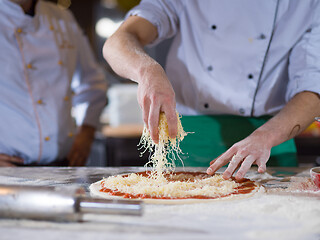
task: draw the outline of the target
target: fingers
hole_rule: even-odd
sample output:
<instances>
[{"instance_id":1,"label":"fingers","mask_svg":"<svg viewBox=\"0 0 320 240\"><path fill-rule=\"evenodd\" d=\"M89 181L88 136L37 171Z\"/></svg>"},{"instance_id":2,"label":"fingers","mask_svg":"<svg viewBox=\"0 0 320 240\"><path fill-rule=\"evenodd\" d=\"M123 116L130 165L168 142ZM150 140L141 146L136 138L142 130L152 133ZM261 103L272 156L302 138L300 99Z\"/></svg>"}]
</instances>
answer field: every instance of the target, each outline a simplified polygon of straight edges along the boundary
<instances>
[{"instance_id":1,"label":"fingers","mask_svg":"<svg viewBox=\"0 0 320 240\"><path fill-rule=\"evenodd\" d=\"M178 129L177 124L178 126L178 122L177 113L176 115L175 107L163 107L163 110L166 116L167 121L168 125L169 137L172 139L176 138Z\"/></svg>"},{"instance_id":2,"label":"fingers","mask_svg":"<svg viewBox=\"0 0 320 240\"><path fill-rule=\"evenodd\" d=\"M219 156L210 162L210 166L211 165L219 158L224 154L220 154Z\"/></svg>"},{"instance_id":3,"label":"fingers","mask_svg":"<svg viewBox=\"0 0 320 240\"><path fill-rule=\"evenodd\" d=\"M0 166L7 167L12 167L16 166L16 164L22 165L24 162L24 160L20 158L15 156L11 156L4 154L0 154Z\"/></svg>"},{"instance_id":4,"label":"fingers","mask_svg":"<svg viewBox=\"0 0 320 240\"><path fill-rule=\"evenodd\" d=\"M258 169L259 174L260 173L264 173L266 170L266 165L265 164L261 164Z\"/></svg>"},{"instance_id":5,"label":"fingers","mask_svg":"<svg viewBox=\"0 0 320 240\"><path fill-rule=\"evenodd\" d=\"M158 128L159 124L160 106L158 106L154 104L153 104L150 106L149 119L148 123L149 127L150 135L153 140L157 145L159 141L159 130Z\"/></svg>"},{"instance_id":6,"label":"fingers","mask_svg":"<svg viewBox=\"0 0 320 240\"><path fill-rule=\"evenodd\" d=\"M84 166L89 155L91 150L91 146L94 140L94 136L95 128L92 127L87 125L82 125L79 132L76 136L74 140L73 144L67 158L69 161L69 166Z\"/></svg>"},{"instance_id":7,"label":"fingers","mask_svg":"<svg viewBox=\"0 0 320 240\"><path fill-rule=\"evenodd\" d=\"M74 142L72 146L70 151L67 156L67 159L69 163L69 166L75 166L77 157L77 151L78 153L77 149L78 149L77 147L79 143L78 144L79 139L79 135L77 135L74 140Z\"/></svg>"},{"instance_id":8,"label":"fingers","mask_svg":"<svg viewBox=\"0 0 320 240\"><path fill-rule=\"evenodd\" d=\"M263 158L260 158L260 159L256 161L256 162L258 166L258 172L260 173L264 173L266 170L266 163L268 159L267 157L267 159Z\"/></svg>"},{"instance_id":9,"label":"fingers","mask_svg":"<svg viewBox=\"0 0 320 240\"><path fill-rule=\"evenodd\" d=\"M224 179L229 179L235 172L239 167L239 169L235 177L237 180L243 178L246 173L255 162L258 166L258 172L262 173L266 171L266 164L270 156L271 150L270 145L266 143L266 139L264 135L255 134L251 134L246 138L236 143L222 155L210 162L211 166L207 169L207 173L211 175L219 169L230 161L230 162L226 170L224 171L223 176Z\"/></svg>"},{"instance_id":10,"label":"fingers","mask_svg":"<svg viewBox=\"0 0 320 240\"><path fill-rule=\"evenodd\" d=\"M159 120L160 112L162 112L163 111L166 116L167 121L168 125L169 137L172 138L176 138L178 129L177 125L178 121L176 112L175 107L169 107L169 105L166 105L162 107L155 102L150 105L150 107L149 111L147 110L145 111L149 113L148 119L148 123L150 134L151 137L156 144L158 144L159 140Z\"/></svg>"},{"instance_id":11,"label":"fingers","mask_svg":"<svg viewBox=\"0 0 320 240\"><path fill-rule=\"evenodd\" d=\"M82 166L82 155L81 150L82 152L81 145L81 144L76 141L75 142L71 149L70 153L69 153L67 158L69 162L69 166L73 167L78 166Z\"/></svg>"},{"instance_id":12,"label":"fingers","mask_svg":"<svg viewBox=\"0 0 320 240\"><path fill-rule=\"evenodd\" d=\"M0 161L0 167L16 167L18 166L10 162L4 161Z\"/></svg>"},{"instance_id":13,"label":"fingers","mask_svg":"<svg viewBox=\"0 0 320 240\"><path fill-rule=\"evenodd\" d=\"M86 137L79 134L79 135L76 136L75 141L67 157L67 158L69 162L69 166L84 166L90 153L92 140L91 139L87 139Z\"/></svg>"},{"instance_id":14,"label":"fingers","mask_svg":"<svg viewBox=\"0 0 320 240\"><path fill-rule=\"evenodd\" d=\"M225 154L220 155L217 159L213 160L210 164L212 164L207 170L207 174L212 175L219 169L230 161L230 160L236 152L235 148L231 147L231 148L224 153Z\"/></svg>"},{"instance_id":15,"label":"fingers","mask_svg":"<svg viewBox=\"0 0 320 240\"><path fill-rule=\"evenodd\" d=\"M255 161L256 160L254 156L250 155L245 158L245 159L242 163L240 169L238 170L236 175L235 176L236 179L238 180L242 179L247 172L251 167L252 165Z\"/></svg>"},{"instance_id":16,"label":"fingers","mask_svg":"<svg viewBox=\"0 0 320 240\"><path fill-rule=\"evenodd\" d=\"M235 177L238 180L242 179L251 167L254 162L258 165L258 172L263 174L266 170L266 163L269 159L269 155L263 154L257 161L255 156L251 155L244 157L240 154L238 153L232 157L230 162L227 168L222 175L224 179L228 179L233 175L235 171L239 168ZM207 169L207 174L212 169L213 173L228 162L228 159L224 156L222 154L222 156L212 161L211 162L212 165Z\"/></svg>"},{"instance_id":17,"label":"fingers","mask_svg":"<svg viewBox=\"0 0 320 240\"><path fill-rule=\"evenodd\" d=\"M157 145L159 141L159 118L160 112L164 112L167 119L168 125L168 129L170 138L175 138L177 134L177 119L175 107L176 107L175 94L172 87L170 82L167 78L162 68L153 69L149 72L155 72L156 74L150 75L147 81L142 81L138 86L138 101L141 108L143 112L143 118L144 122L150 133L152 139Z\"/></svg>"},{"instance_id":18,"label":"fingers","mask_svg":"<svg viewBox=\"0 0 320 240\"><path fill-rule=\"evenodd\" d=\"M23 164L24 162L24 160L18 157L12 156L10 160L10 162L19 164Z\"/></svg>"},{"instance_id":19,"label":"fingers","mask_svg":"<svg viewBox=\"0 0 320 240\"><path fill-rule=\"evenodd\" d=\"M78 157L76 152L72 151L71 151L67 158L69 162L69 166L75 166L77 165L77 161Z\"/></svg>"},{"instance_id":20,"label":"fingers","mask_svg":"<svg viewBox=\"0 0 320 240\"><path fill-rule=\"evenodd\" d=\"M148 130L149 128L149 112L150 106L149 104L147 105L143 105L141 108L143 112L143 120Z\"/></svg>"},{"instance_id":21,"label":"fingers","mask_svg":"<svg viewBox=\"0 0 320 240\"><path fill-rule=\"evenodd\" d=\"M235 171L241 164L244 159L244 158L241 154L237 153L237 154L233 156L226 170L224 171L223 176L224 179L228 179L232 176Z\"/></svg>"},{"instance_id":22,"label":"fingers","mask_svg":"<svg viewBox=\"0 0 320 240\"><path fill-rule=\"evenodd\" d=\"M143 119L145 125L149 130L149 113L150 105L151 101L150 100L144 93L144 88L142 84L140 84L138 85L137 98L138 102L140 107L142 111Z\"/></svg>"},{"instance_id":23,"label":"fingers","mask_svg":"<svg viewBox=\"0 0 320 240\"><path fill-rule=\"evenodd\" d=\"M258 166L258 172L260 173L264 173L266 170L266 163L268 162L270 155L270 151L267 151L262 154L261 155L258 159L257 157L256 163Z\"/></svg>"},{"instance_id":24,"label":"fingers","mask_svg":"<svg viewBox=\"0 0 320 240\"><path fill-rule=\"evenodd\" d=\"M77 152L73 152L70 156L71 157L68 157L69 162L69 166L74 166L72 167L80 166L84 166L87 159L87 156L83 156L85 155Z\"/></svg>"}]
</instances>

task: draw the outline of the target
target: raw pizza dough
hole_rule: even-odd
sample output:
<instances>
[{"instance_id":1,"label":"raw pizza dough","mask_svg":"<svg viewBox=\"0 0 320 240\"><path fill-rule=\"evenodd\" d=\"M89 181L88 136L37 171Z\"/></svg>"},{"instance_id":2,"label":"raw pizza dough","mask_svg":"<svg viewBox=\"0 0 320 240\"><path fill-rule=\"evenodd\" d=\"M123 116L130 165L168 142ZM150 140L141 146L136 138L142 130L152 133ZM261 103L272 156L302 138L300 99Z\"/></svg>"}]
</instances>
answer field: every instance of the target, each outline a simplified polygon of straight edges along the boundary
<instances>
[{"instance_id":1,"label":"raw pizza dough","mask_svg":"<svg viewBox=\"0 0 320 240\"><path fill-rule=\"evenodd\" d=\"M218 201L222 201L235 200L247 198L259 193L265 192L264 188L257 183L253 181L247 179L253 186L251 191L247 193L233 193L228 196L219 197L215 198L187 198L180 199L178 198L163 199L159 198L125 198L121 196L115 196L110 194L106 192L101 191L102 187L102 184L105 179L103 179L90 185L89 189L92 197L98 197L108 199L122 199L135 200L139 199L146 203L151 204L177 204L200 203L204 203ZM123 176L129 176L126 174L122 175ZM197 172L203 175L204 173ZM187 172L187 174L189 173L191 172ZM140 174L142 173L137 173Z\"/></svg>"}]
</instances>

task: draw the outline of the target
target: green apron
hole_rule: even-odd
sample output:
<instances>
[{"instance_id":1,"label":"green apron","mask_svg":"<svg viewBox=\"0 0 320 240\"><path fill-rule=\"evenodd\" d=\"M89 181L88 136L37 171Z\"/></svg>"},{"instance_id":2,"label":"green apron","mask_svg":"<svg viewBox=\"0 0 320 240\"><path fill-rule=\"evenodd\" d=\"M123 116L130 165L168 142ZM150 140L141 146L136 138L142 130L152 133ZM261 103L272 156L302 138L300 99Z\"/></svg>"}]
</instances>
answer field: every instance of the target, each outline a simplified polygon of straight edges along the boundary
<instances>
[{"instance_id":1,"label":"green apron","mask_svg":"<svg viewBox=\"0 0 320 240\"><path fill-rule=\"evenodd\" d=\"M181 120L183 128L186 132L190 132L181 143L180 147L183 153L180 156L183 161L184 166L195 167L208 167L210 162L211 161L223 153L235 143L245 138L271 118L270 116L258 117L246 117L225 115L213 116L182 116ZM272 148L270 158L266 166L297 166L297 157L295 143L292 139ZM175 161L177 166L182 166L181 161Z\"/></svg>"}]
</instances>

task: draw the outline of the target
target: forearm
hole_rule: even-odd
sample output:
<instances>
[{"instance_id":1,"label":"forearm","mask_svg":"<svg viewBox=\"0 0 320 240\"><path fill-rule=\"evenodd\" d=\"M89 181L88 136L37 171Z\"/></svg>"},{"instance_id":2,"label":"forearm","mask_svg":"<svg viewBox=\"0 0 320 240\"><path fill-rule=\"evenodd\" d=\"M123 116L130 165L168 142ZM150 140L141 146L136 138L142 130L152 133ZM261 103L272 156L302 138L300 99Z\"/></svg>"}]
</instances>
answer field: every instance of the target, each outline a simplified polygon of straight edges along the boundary
<instances>
[{"instance_id":1,"label":"forearm","mask_svg":"<svg viewBox=\"0 0 320 240\"><path fill-rule=\"evenodd\" d=\"M272 147L281 144L281 143L294 137L300 133L306 128L313 122L315 117L320 115L320 100L319 95L311 92L301 92L291 99L283 109L276 115L265 124L252 133L252 135L265 135L266 142L268 142L269 146Z\"/></svg>"},{"instance_id":2,"label":"forearm","mask_svg":"<svg viewBox=\"0 0 320 240\"><path fill-rule=\"evenodd\" d=\"M163 70L161 66L144 51L143 47L150 42L153 41L157 33L153 26L150 26L149 24L142 20L144 24L147 24L147 26L143 25L149 35L145 36L146 34L139 29L132 29L130 22L131 19L128 19L129 23L124 23L125 25L121 27L118 31L107 40L103 48L103 53L104 57L113 69L119 76L130 79L134 81L139 83L153 74L157 74L158 71L162 74ZM141 21L141 19L134 19L137 21Z\"/></svg>"},{"instance_id":3,"label":"forearm","mask_svg":"<svg viewBox=\"0 0 320 240\"><path fill-rule=\"evenodd\" d=\"M284 108L275 116L259 128L246 138L235 144L224 153L210 163L211 165L206 172L209 174L213 174L220 168L229 162L229 164L222 176L226 179L230 178L237 168L240 168L235 176L237 179L241 179L250 168L252 164L258 164L258 171L261 173L266 170L266 164L270 156L271 148L289 139L294 137L302 131L313 121L315 117L320 115L320 100L319 95L311 92L303 92L298 94L288 102Z\"/></svg>"},{"instance_id":4,"label":"forearm","mask_svg":"<svg viewBox=\"0 0 320 240\"><path fill-rule=\"evenodd\" d=\"M142 47L155 40L157 36L157 31L156 27L146 20L140 17L132 16L126 20L116 33L105 42L103 53L105 58L116 73L121 76L132 80L138 82L138 90L137 95L138 101L143 113L143 119L148 129L153 140L158 143L158 134L159 116L160 112L164 112L166 116L168 123L169 134L171 138L175 138L177 133L177 123L175 94L171 84L165 73L164 69L153 59L145 53Z\"/></svg>"}]
</instances>

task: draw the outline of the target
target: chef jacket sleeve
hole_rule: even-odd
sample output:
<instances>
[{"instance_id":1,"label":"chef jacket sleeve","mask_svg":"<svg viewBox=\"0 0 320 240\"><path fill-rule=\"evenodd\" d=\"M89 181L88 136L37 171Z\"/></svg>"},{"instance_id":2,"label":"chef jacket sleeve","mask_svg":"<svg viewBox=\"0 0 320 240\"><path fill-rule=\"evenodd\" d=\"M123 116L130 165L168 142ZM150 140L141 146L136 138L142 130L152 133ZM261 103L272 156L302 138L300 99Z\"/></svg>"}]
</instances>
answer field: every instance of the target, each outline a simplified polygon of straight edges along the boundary
<instances>
[{"instance_id":1,"label":"chef jacket sleeve","mask_svg":"<svg viewBox=\"0 0 320 240\"><path fill-rule=\"evenodd\" d=\"M70 13L70 19L74 24L73 28L76 28L75 31L74 41L75 51L77 51L77 62L76 71L73 78L71 86L74 92L74 96L72 102L74 106L82 105L81 109L81 113L76 119L78 125L86 124L97 128L99 124L99 118L102 111L106 104L106 95L107 85L104 73L102 69L98 64L92 51L88 40L78 25L74 18Z\"/></svg>"},{"instance_id":2,"label":"chef jacket sleeve","mask_svg":"<svg viewBox=\"0 0 320 240\"><path fill-rule=\"evenodd\" d=\"M286 97L287 102L298 93L305 91L310 91L315 93L320 94L320 9L316 10L318 11L314 11L314 15L312 23L310 27L304 34L301 38L293 48L290 55L289 62L289 82Z\"/></svg>"},{"instance_id":3,"label":"chef jacket sleeve","mask_svg":"<svg viewBox=\"0 0 320 240\"><path fill-rule=\"evenodd\" d=\"M140 4L127 13L126 18L130 16L138 16L143 18L147 20L151 23L157 28L158 34L157 39L147 46L153 46L159 43L163 40L173 37L176 34L179 22L178 21L178 15L177 13L182 11L183 7L181 1L171 0L143 0Z\"/></svg>"}]
</instances>

